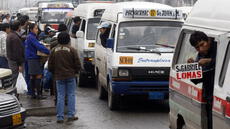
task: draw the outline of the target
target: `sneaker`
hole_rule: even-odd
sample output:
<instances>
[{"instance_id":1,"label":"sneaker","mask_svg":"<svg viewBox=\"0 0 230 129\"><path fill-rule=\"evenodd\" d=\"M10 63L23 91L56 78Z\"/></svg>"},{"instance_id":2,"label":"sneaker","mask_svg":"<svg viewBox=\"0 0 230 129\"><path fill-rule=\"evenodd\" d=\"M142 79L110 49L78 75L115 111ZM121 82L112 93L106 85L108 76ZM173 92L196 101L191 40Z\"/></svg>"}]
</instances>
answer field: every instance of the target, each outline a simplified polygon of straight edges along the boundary
<instances>
[{"instance_id":1,"label":"sneaker","mask_svg":"<svg viewBox=\"0 0 230 129\"><path fill-rule=\"evenodd\" d=\"M57 123L61 123L60 124L65 122L63 121L65 120L57 120Z\"/></svg>"},{"instance_id":2,"label":"sneaker","mask_svg":"<svg viewBox=\"0 0 230 129\"><path fill-rule=\"evenodd\" d=\"M69 117L67 120L67 122L69 122L73 121L78 120L78 117L76 116L72 117Z\"/></svg>"}]
</instances>

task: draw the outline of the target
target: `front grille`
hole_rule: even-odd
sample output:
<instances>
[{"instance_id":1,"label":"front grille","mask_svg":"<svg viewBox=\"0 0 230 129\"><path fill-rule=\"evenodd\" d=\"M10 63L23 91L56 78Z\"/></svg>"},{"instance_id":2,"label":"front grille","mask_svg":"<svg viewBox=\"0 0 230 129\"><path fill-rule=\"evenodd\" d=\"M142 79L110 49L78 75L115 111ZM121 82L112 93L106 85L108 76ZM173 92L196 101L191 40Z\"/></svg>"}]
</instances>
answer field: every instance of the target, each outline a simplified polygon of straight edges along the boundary
<instances>
[{"instance_id":1,"label":"front grille","mask_svg":"<svg viewBox=\"0 0 230 129\"><path fill-rule=\"evenodd\" d=\"M0 102L0 116L3 116L12 114L20 111L20 108L17 101L13 99L12 100L8 100L6 101Z\"/></svg>"},{"instance_id":2,"label":"front grille","mask_svg":"<svg viewBox=\"0 0 230 129\"><path fill-rule=\"evenodd\" d=\"M2 78L2 82L3 88L7 88L12 86L12 75Z\"/></svg>"},{"instance_id":3,"label":"front grille","mask_svg":"<svg viewBox=\"0 0 230 129\"><path fill-rule=\"evenodd\" d=\"M143 67L125 68L126 67L120 69L128 69L130 73L130 77L132 80L133 81L169 81L169 77L170 69L169 67Z\"/></svg>"}]
</instances>

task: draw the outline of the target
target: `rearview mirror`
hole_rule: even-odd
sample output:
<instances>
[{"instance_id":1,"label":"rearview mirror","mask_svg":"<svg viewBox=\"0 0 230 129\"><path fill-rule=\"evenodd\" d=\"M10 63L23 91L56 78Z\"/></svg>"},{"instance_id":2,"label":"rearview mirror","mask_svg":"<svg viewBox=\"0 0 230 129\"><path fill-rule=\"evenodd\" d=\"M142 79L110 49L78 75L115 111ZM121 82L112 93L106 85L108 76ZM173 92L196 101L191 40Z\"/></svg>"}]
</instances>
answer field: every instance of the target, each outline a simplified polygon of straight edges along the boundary
<instances>
[{"instance_id":1,"label":"rearview mirror","mask_svg":"<svg viewBox=\"0 0 230 129\"><path fill-rule=\"evenodd\" d=\"M83 38L84 36L84 32L82 31L77 31L76 36L78 38Z\"/></svg>"}]
</instances>

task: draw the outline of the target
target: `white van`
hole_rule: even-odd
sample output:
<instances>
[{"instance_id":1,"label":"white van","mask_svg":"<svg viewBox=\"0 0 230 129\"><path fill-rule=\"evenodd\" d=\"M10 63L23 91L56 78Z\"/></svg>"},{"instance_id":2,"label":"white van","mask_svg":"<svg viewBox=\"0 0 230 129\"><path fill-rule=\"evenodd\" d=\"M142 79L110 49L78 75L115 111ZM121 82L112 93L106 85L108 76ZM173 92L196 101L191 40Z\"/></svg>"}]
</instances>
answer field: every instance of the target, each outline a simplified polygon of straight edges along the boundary
<instances>
[{"instance_id":1,"label":"white van","mask_svg":"<svg viewBox=\"0 0 230 129\"><path fill-rule=\"evenodd\" d=\"M117 3L106 9L102 17L101 22L107 22L111 25L109 38L105 47L101 44L100 37L100 31L98 31L97 40L95 47L95 70L97 86L98 86L99 98L103 98L108 94L108 105L110 109L115 109L119 107L120 97L126 95L143 95L152 100L163 100L168 98L169 71L171 66L174 49L178 37L183 23L182 12L170 6L157 3L147 2L120 2L122 3Z\"/></svg>"},{"instance_id":2,"label":"white van","mask_svg":"<svg viewBox=\"0 0 230 129\"><path fill-rule=\"evenodd\" d=\"M16 90L15 86L12 85L12 71L10 69L0 68L0 93L4 93L9 94L16 95Z\"/></svg>"},{"instance_id":3,"label":"white van","mask_svg":"<svg viewBox=\"0 0 230 129\"><path fill-rule=\"evenodd\" d=\"M197 54L196 50L191 46L189 41L191 33L195 31L201 31L205 33L209 38L213 38L217 47L216 61L214 79L209 81L214 81L214 84L208 86L209 88L214 87L213 97L212 122L213 129L230 129L230 85L230 66L229 62L230 56L230 15L229 10L230 0L211 0L207 1L203 0L198 0L194 6L183 26L176 48L172 66L170 73L170 123L171 129L208 129L207 124L207 119L206 111L205 107L207 103L204 99L204 88L202 84L203 83L195 84L189 79L182 79L180 80L176 79L176 72L175 65L183 64L187 63L188 58L192 57L196 58Z\"/></svg>"},{"instance_id":4,"label":"white van","mask_svg":"<svg viewBox=\"0 0 230 129\"><path fill-rule=\"evenodd\" d=\"M83 69L80 72L79 76L78 85L81 86L85 85L88 81L92 81L93 82L95 78L94 69L94 58L95 42L97 30L97 27L101 19L101 17L106 7L107 7L111 4L105 3L85 3L87 4L82 4L78 5L76 9L74 11L73 17L77 16L81 18L81 24L79 29L76 34L76 38L71 37L71 45L77 49L81 64ZM72 21L72 26L73 26L74 23ZM71 28L70 26L70 32L72 29L72 27Z\"/></svg>"}]
</instances>

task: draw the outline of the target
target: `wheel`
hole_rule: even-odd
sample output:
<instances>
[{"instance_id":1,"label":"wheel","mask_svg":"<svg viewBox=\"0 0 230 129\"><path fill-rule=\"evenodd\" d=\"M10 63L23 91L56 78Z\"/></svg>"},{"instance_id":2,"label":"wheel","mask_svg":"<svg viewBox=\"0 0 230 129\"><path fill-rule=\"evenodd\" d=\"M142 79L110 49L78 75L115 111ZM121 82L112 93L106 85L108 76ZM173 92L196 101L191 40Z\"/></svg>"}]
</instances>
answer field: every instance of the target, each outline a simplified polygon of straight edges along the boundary
<instances>
[{"instance_id":1,"label":"wheel","mask_svg":"<svg viewBox=\"0 0 230 129\"><path fill-rule=\"evenodd\" d=\"M119 109L120 105L120 100L118 99L120 99L119 95L117 95L113 93L112 94L111 87L112 89L111 83L108 83L108 106L110 109L111 110L115 110Z\"/></svg>"},{"instance_id":2,"label":"wheel","mask_svg":"<svg viewBox=\"0 0 230 129\"><path fill-rule=\"evenodd\" d=\"M102 86L101 85L99 78L99 74L97 74L96 79L96 83L98 91L98 95L99 99L104 100L106 97L107 93L104 87Z\"/></svg>"},{"instance_id":3,"label":"wheel","mask_svg":"<svg viewBox=\"0 0 230 129\"><path fill-rule=\"evenodd\" d=\"M79 87L82 87L86 85L86 76L85 75L81 70L79 74L78 81L77 82Z\"/></svg>"}]
</instances>

